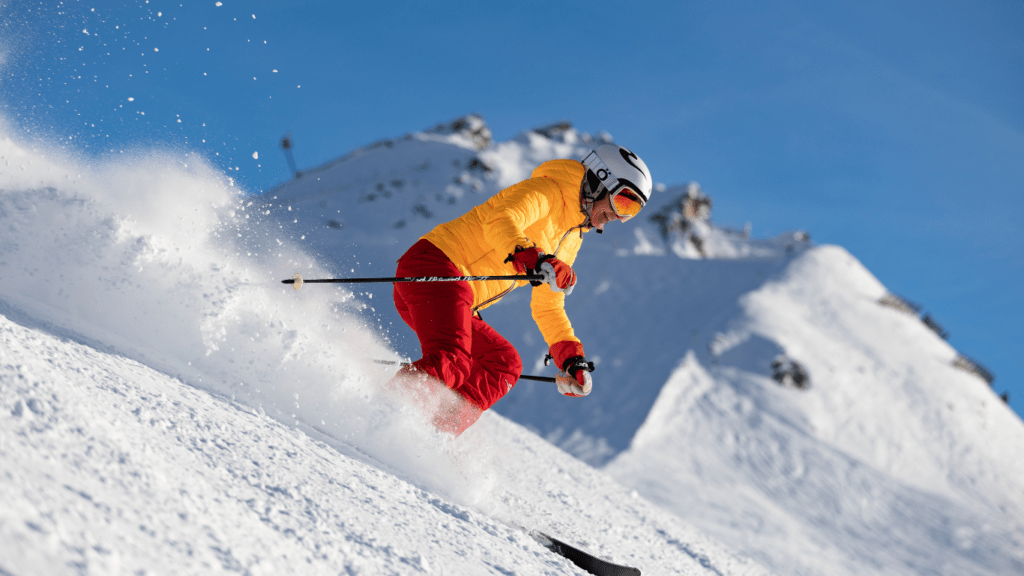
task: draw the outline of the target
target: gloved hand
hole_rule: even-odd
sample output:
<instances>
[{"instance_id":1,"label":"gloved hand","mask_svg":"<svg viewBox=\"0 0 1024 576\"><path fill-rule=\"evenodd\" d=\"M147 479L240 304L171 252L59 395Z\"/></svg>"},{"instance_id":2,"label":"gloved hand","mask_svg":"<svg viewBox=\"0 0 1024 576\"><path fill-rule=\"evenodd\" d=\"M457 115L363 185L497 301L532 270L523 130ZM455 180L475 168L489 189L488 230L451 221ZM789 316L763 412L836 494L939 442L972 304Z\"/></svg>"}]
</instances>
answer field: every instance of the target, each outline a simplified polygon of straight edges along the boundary
<instances>
[{"instance_id":1,"label":"gloved hand","mask_svg":"<svg viewBox=\"0 0 1024 576\"><path fill-rule=\"evenodd\" d=\"M567 396L580 397L588 395L591 391L593 383L590 373L594 368L593 363L587 362L584 357L584 351L581 343L574 341L562 341L551 345L549 352L557 366L561 366L562 370L556 376L556 384L560 393Z\"/></svg>"},{"instance_id":2,"label":"gloved hand","mask_svg":"<svg viewBox=\"0 0 1024 576\"><path fill-rule=\"evenodd\" d=\"M559 372L556 376L556 384L560 393L567 396L576 397L582 397L587 395L591 392L593 383L590 372L593 368L593 364L588 362L582 357L575 357L565 370Z\"/></svg>"},{"instance_id":3,"label":"gloved hand","mask_svg":"<svg viewBox=\"0 0 1024 576\"><path fill-rule=\"evenodd\" d=\"M514 253L508 255L504 262L508 263L511 262L515 270L519 274L532 274L537 267L539 259L544 256L543 252L535 246L524 248L520 246L516 246ZM538 286L543 282L540 281L530 281L531 285Z\"/></svg>"},{"instance_id":4,"label":"gloved hand","mask_svg":"<svg viewBox=\"0 0 1024 576\"><path fill-rule=\"evenodd\" d=\"M546 277L542 280L550 285L552 290L558 292L564 292L567 297L572 291L576 283L576 275L573 269L569 265L555 257L550 255L542 254L538 259L538 272Z\"/></svg>"}]
</instances>

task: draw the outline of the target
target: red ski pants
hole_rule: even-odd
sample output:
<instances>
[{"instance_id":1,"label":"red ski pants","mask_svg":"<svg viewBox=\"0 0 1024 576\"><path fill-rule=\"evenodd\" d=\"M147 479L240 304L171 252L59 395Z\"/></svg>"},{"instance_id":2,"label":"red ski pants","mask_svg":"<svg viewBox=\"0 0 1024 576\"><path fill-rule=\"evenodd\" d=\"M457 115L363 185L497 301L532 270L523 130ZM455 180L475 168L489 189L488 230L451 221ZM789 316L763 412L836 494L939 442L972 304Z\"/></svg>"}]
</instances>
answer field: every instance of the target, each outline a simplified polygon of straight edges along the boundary
<instances>
[{"instance_id":1,"label":"red ski pants","mask_svg":"<svg viewBox=\"0 0 1024 576\"><path fill-rule=\"evenodd\" d=\"M468 282L409 282L394 284L394 299L396 307L403 320L415 331L421 344L422 358L412 364L415 368L436 378L483 410L488 409L511 389L520 377L522 369L520 356L512 345L472 311L474 296ZM458 276L463 275L443 252L427 240L421 239L406 252L398 262L396 276Z\"/></svg>"}]
</instances>

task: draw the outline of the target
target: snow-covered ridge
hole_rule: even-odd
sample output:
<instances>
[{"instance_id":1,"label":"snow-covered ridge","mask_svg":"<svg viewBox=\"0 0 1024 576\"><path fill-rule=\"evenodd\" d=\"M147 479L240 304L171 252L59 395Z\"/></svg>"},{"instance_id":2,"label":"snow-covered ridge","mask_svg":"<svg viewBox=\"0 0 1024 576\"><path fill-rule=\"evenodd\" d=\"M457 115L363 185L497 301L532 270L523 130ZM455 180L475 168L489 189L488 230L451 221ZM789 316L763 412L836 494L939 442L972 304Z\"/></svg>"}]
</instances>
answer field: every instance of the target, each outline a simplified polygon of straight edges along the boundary
<instances>
[{"instance_id":1,"label":"snow-covered ridge","mask_svg":"<svg viewBox=\"0 0 1024 576\"><path fill-rule=\"evenodd\" d=\"M269 205L277 207L287 206L299 211L297 229L307 231L325 226L337 232L340 238L356 235L369 241L367 233L378 243L384 238L401 240L455 217L505 187L528 177L534 167L547 159L579 156L594 139L563 124L539 128L508 142L496 143L490 140L490 130L479 116L469 115L421 132L413 132L398 138L380 141L353 151L313 169L303 170L300 177L275 187L263 195Z\"/></svg>"}]
</instances>

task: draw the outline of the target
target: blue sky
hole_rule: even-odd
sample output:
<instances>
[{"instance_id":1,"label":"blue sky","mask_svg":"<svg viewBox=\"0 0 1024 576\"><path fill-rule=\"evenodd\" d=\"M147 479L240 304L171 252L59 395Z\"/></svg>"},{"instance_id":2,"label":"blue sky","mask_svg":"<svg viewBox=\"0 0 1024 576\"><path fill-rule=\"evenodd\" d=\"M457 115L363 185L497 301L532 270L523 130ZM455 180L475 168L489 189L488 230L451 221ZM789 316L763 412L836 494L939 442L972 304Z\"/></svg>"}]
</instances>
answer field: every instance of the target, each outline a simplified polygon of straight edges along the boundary
<instances>
[{"instance_id":1,"label":"blue sky","mask_svg":"<svg viewBox=\"0 0 1024 576\"><path fill-rule=\"evenodd\" d=\"M278 140L291 132L299 167L316 165L372 141L421 129L469 112L483 115L500 141L533 127L567 119L589 133L605 130L643 156L658 180L670 185L697 180L715 200L714 220L729 227L751 222L756 236L805 228L816 242L841 244L867 265L892 291L922 305L951 335L950 344L996 373L995 391L1009 391L1014 410L1024 414L1024 258L1024 97L1024 5L1018 1L698 2L380 2L227 0L166 1L9 0L0 11L0 114L22 139L59 144L87 156L105 156L147 146L199 152L226 170L246 189L257 193L288 177Z\"/></svg>"}]
</instances>

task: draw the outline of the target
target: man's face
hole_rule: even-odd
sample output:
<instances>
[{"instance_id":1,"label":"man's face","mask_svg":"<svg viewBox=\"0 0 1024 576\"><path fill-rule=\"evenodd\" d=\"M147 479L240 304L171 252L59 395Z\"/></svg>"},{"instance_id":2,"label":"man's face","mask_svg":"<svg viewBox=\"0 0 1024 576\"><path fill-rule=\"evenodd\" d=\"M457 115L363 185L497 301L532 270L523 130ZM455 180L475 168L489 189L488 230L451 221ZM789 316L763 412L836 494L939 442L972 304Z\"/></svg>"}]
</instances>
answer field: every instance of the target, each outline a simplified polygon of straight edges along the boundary
<instances>
[{"instance_id":1,"label":"man's face","mask_svg":"<svg viewBox=\"0 0 1024 576\"><path fill-rule=\"evenodd\" d=\"M623 219L615 213L611 205L611 196L607 194L595 203L591 212L591 225L599 230L603 230L604 225L610 222Z\"/></svg>"}]
</instances>

